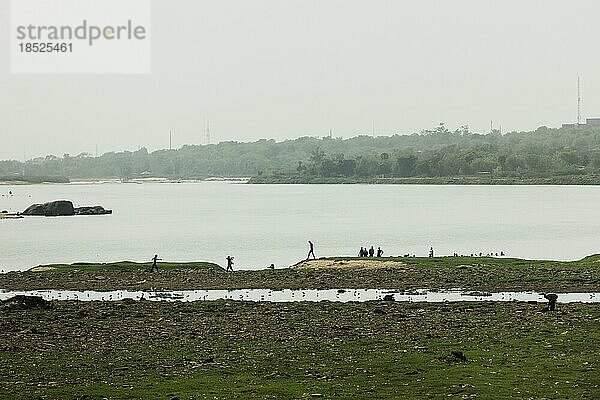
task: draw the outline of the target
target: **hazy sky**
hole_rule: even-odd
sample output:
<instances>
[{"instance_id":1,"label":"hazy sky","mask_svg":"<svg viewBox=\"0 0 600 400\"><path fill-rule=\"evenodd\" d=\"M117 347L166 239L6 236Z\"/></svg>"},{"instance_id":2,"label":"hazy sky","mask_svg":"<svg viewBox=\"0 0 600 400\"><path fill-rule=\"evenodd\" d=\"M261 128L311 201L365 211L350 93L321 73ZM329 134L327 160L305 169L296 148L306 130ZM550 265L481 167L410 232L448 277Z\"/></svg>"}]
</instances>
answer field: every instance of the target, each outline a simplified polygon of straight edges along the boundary
<instances>
[{"instance_id":1,"label":"hazy sky","mask_svg":"<svg viewBox=\"0 0 600 400\"><path fill-rule=\"evenodd\" d=\"M451 130L466 123L476 132L489 131L490 119L505 130L531 130L541 125L556 126L576 118L576 75L582 75L584 117L600 116L600 23L600 2L596 0L569 1L529 0L411 0L152 0L152 73L147 75L11 75L9 63L9 0L0 2L0 86L0 159L31 157L43 155L86 152L120 150L133 150L145 145L149 150L168 147L168 128L175 128L174 145L203 144L205 120L210 119L213 142L228 140L252 141L261 138L292 138L305 135L324 136L331 127L335 136L348 137L371 131L371 120L375 120L377 134L410 133L445 122Z\"/></svg>"}]
</instances>

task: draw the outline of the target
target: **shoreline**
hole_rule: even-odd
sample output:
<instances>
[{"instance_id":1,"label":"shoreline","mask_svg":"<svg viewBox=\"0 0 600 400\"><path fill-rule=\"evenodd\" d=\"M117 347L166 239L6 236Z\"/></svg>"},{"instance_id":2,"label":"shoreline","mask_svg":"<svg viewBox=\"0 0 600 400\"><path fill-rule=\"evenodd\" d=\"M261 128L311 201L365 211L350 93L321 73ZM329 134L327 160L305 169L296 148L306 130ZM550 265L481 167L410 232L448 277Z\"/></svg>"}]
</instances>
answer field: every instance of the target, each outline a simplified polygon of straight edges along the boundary
<instances>
[{"instance_id":1,"label":"shoreline","mask_svg":"<svg viewBox=\"0 0 600 400\"><path fill-rule=\"evenodd\" d=\"M600 292L600 255L593 255L578 261L569 262L482 257L386 258L365 260L352 257L324 258L306 263L301 266L281 269L237 270L233 273L228 273L221 267L212 263L159 263L159 273L147 272L151 264L126 262L106 264L65 264L39 266L27 271L11 272L0 275L0 290L39 290L43 289L108 291L115 290L150 290L251 289L385 289L405 291L424 288L444 290L460 288L466 290L493 292L518 291L557 292ZM373 263L367 266L352 266L356 261Z\"/></svg>"},{"instance_id":2,"label":"shoreline","mask_svg":"<svg viewBox=\"0 0 600 400\"><path fill-rule=\"evenodd\" d=\"M457 176L415 177L393 177L389 178L373 177L369 178L349 177L328 177L284 175L274 175L272 176L235 177L181 178L160 177L146 178L132 178L124 181L118 178L76 179L61 181L39 181L35 180L29 181L6 181L0 180L0 186L57 185L132 184L160 183L165 184L188 184L208 182L226 182L256 185L423 185L474 186L600 186L600 175L573 175L542 177L503 177Z\"/></svg>"},{"instance_id":3,"label":"shoreline","mask_svg":"<svg viewBox=\"0 0 600 400\"><path fill-rule=\"evenodd\" d=\"M373 177L369 178L349 177L328 177L292 175L274 175L272 176L256 176L249 179L248 184L313 184L317 185L326 184L339 184L392 185L462 185L469 186L473 185L488 186L594 186L600 185L600 175L573 175L542 177L501 177L479 176L456 176L416 177L403 177L383 178Z\"/></svg>"},{"instance_id":4,"label":"shoreline","mask_svg":"<svg viewBox=\"0 0 600 400\"><path fill-rule=\"evenodd\" d=\"M358 399L389 398L597 398L600 394L597 373L600 357L592 344L600 338L593 304L561 303L551 312L545 302L408 303L399 301L335 302L248 302L228 300L181 302L137 300L100 301L48 300L36 298L0 300L0 398L72 398L92 400L107 398L347 398ZM600 291L599 254L574 262L531 261L511 259L449 257L360 259L339 257L306 262L293 269L227 272L213 263L159 263L159 273L146 272L150 264L134 263L51 265L24 272L0 275L0 289L9 286L48 288L153 288L157 290L180 287L205 288L265 287L382 286L412 287L428 282L433 286L451 286L459 282L471 288L512 286L556 292L568 286L570 293L586 287Z\"/></svg>"}]
</instances>

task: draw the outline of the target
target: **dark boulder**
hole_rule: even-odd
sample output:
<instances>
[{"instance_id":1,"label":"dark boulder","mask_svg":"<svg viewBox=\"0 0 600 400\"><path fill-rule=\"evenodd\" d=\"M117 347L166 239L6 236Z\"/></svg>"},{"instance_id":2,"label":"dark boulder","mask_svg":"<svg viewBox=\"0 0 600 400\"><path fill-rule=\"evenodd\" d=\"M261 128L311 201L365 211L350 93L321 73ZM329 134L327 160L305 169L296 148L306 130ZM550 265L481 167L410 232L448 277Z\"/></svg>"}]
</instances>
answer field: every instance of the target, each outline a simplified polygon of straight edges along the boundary
<instances>
[{"instance_id":1,"label":"dark boulder","mask_svg":"<svg viewBox=\"0 0 600 400\"><path fill-rule=\"evenodd\" d=\"M112 214L112 210L109 210L105 209L101 206L93 206L91 207L81 207L75 208L75 214L78 215L103 215Z\"/></svg>"},{"instance_id":2,"label":"dark boulder","mask_svg":"<svg viewBox=\"0 0 600 400\"><path fill-rule=\"evenodd\" d=\"M465 356L463 352L457 351L452 351L450 355L449 360L454 361L464 362L468 361L466 356Z\"/></svg>"},{"instance_id":3,"label":"dark boulder","mask_svg":"<svg viewBox=\"0 0 600 400\"><path fill-rule=\"evenodd\" d=\"M42 204L35 204L26 209L22 214L26 216L62 216L85 215L101 215L112 214L112 210L105 209L101 206L84 207L74 208L72 201L60 200Z\"/></svg>"},{"instance_id":4,"label":"dark boulder","mask_svg":"<svg viewBox=\"0 0 600 400\"><path fill-rule=\"evenodd\" d=\"M41 204L35 204L26 209L22 214L28 216L70 216L75 215L75 211L72 201L60 200Z\"/></svg>"},{"instance_id":5,"label":"dark boulder","mask_svg":"<svg viewBox=\"0 0 600 400\"><path fill-rule=\"evenodd\" d=\"M42 297L36 296L17 295L11 298L10 298L4 302L4 306L8 308L19 309L26 309L37 308L48 309L52 308L52 303L49 301L43 299Z\"/></svg>"}]
</instances>

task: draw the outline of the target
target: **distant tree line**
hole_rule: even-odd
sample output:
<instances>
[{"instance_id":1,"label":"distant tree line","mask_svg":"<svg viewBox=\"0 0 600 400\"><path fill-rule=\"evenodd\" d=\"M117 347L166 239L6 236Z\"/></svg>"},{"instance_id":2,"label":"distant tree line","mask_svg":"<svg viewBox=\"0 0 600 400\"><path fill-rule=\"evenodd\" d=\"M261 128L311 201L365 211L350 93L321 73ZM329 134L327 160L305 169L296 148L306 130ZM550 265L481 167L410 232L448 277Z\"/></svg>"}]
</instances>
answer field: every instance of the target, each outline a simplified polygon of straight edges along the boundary
<instances>
[{"instance_id":1,"label":"distant tree line","mask_svg":"<svg viewBox=\"0 0 600 400\"><path fill-rule=\"evenodd\" d=\"M600 128L584 127L555 129L542 127L532 132L513 132L502 135L497 131L485 135L471 133L467 126L451 131L441 124L435 128L410 135L400 135L373 137L364 135L348 139L340 139L307 137L279 142L264 139L251 143L226 142L205 146L189 145L176 150L161 150L150 153L144 148L133 152L113 152L97 157L85 153L74 156L66 154L61 157L51 156L30 160L24 163L17 161L0 161L0 176L59 177L70 179L85 179L159 177L179 179L191 178L200 179L213 176L226 177L281 176L334 178L407 177L430 177L473 176L490 174L500 177L546 177L566 175L600 174Z\"/></svg>"}]
</instances>

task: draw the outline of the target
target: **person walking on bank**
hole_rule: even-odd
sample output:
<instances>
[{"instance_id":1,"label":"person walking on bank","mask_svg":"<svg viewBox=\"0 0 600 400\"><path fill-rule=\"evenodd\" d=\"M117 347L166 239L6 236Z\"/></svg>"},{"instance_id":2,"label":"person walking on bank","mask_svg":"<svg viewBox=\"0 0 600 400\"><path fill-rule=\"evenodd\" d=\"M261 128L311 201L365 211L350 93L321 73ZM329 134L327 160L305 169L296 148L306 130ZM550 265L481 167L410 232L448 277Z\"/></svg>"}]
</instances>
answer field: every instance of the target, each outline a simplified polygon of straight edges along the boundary
<instances>
[{"instance_id":1,"label":"person walking on bank","mask_svg":"<svg viewBox=\"0 0 600 400\"><path fill-rule=\"evenodd\" d=\"M382 257L384 252L383 251L381 248L382 247L378 247L377 253L377 257L380 258Z\"/></svg>"},{"instance_id":2,"label":"person walking on bank","mask_svg":"<svg viewBox=\"0 0 600 400\"><path fill-rule=\"evenodd\" d=\"M308 241L309 245L309 251L306 260L309 260L311 255L312 255L313 259L317 259L316 258L314 251L314 245L310 240Z\"/></svg>"},{"instance_id":3,"label":"person walking on bank","mask_svg":"<svg viewBox=\"0 0 600 400\"><path fill-rule=\"evenodd\" d=\"M152 265L150 269L150 272L153 272L155 268L157 273L159 271L158 267L157 262L163 260L159 258L158 259L158 255L154 255L154 256L152 259Z\"/></svg>"},{"instance_id":4,"label":"person walking on bank","mask_svg":"<svg viewBox=\"0 0 600 400\"><path fill-rule=\"evenodd\" d=\"M373 246L371 246L368 252L369 256L370 257L374 257L375 251Z\"/></svg>"},{"instance_id":5,"label":"person walking on bank","mask_svg":"<svg viewBox=\"0 0 600 400\"><path fill-rule=\"evenodd\" d=\"M432 258L434 257L434 251L433 247L431 247L429 253L429 257Z\"/></svg>"},{"instance_id":6,"label":"person walking on bank","mask_svg":"<svg viewBox=\"0 0 600 400\"><path fill-rule=\"evenodd\" d=\"M232 256L228 256L226 257L227 263L226 271L229 272L233 272L233 261L234 257Z\"/></svg>"}]
</instances>

